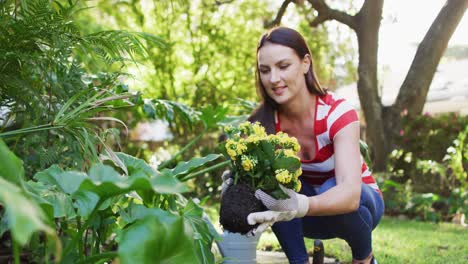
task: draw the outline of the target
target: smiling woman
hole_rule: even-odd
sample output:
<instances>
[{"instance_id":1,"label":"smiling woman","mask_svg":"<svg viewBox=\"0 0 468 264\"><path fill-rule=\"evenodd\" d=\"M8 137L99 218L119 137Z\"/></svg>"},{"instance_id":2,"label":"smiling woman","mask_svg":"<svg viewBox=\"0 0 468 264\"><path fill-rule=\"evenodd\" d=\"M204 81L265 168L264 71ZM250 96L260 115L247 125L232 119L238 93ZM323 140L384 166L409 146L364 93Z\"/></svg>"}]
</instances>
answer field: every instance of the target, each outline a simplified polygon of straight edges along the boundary
<instances>
[{"instance_id":1,"label":"smiling woman","mask_svg":"<svg viewBox=\"0 0 468 264\"><path fill-rule=\"evenodd\" d=\"M337 237L343 239L352 247L353 263L376 263L372 253L372 230L377 226L383 213L384 207L381 193L366 163L360 153L359 145L359 122L357 113L347 101L328 91L321 86L314 71L311 53L303 37L295 30L284 27L277 27L267 32L261 37L257 47L257 70L256 74L257 90L263 101L250 117L249 121L258 122L265 127L268 134L283 133L296 138L300 146L298 153L302 174L300 179L302 187L297 193L291 189L284 189L290 198L280 199L271 196L259 188L254 194L267 207L269 211L250 213L247 218L249 225L261 224L250 233L256 234L263 231L270 224L290 262L291 263L308 263L308 257L303 237L325 239Z\"/></svg>"},{"instance_id":2,"label":"smiling woman","mask_svg":"<svg viewBox=\"0 0 468 264\"><path fill-rule=\"evenodd\" d=\"M314 71L311 54L304 39L298 34L290 34L286 31L277 30L274 34L265 34L258 43L257 50L257 61L258 65L256 77L257 91L265 101L275 107L280 103L272 98L284 94L286 98L295 94L300 91L315 94L324 95L325 91L321 86ZM306 90L300 88L308 88Z\"/></svg>"},{"instance_id":3,"label":"smiling woman","mask_svg":"<svg viewBox=\"0 0 468 264\"><path fill-rule=\"evenodd\" d=\"M307 54L303 59L299 58L293 49L279 44L268 43L258 52L259 70L259 74L263 84L265 85L265 90L268 95L278 103L284 103L299 93L307 93L304 75L308 70L310 66L310 55ZM274 54L281 54L281 56L274 56Z\"/></svg>"}]
</instances>

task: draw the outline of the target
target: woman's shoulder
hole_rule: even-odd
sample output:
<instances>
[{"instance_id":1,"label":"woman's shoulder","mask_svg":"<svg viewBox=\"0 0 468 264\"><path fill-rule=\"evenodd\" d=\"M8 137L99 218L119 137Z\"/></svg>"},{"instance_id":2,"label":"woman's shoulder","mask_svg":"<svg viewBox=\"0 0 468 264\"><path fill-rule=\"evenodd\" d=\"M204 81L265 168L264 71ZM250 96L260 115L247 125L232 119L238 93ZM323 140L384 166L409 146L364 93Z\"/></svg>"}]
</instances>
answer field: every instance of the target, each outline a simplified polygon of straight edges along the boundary
<instances>
[{"instance_id":1,"label":"woman's shoulder","mask_svg":"<svg viewBox=\"0 0 468 264\"><path fill-rule=\"evenodd\" d=\"M335 93L328 91L327 94L319 96L317 104L318 104L318 108L321 109L326 112L327 115L332 114L330 113L335 111L333 110L347 111L351 110L356 111L358 110L345 98Z\"/></svg>"},{"instance_id":2,"label":"woman's shoulder","mask_svg":"<svg viewBox=\"0 0 468 264\"><path fill-rule=\"evenodd\" d=\"M327 93L319 96L319 104L327 105L332 106L338 104L342 102L346 102L347 100L343 97L331 91L327 91Z\"/></svg>"}]
</instances>

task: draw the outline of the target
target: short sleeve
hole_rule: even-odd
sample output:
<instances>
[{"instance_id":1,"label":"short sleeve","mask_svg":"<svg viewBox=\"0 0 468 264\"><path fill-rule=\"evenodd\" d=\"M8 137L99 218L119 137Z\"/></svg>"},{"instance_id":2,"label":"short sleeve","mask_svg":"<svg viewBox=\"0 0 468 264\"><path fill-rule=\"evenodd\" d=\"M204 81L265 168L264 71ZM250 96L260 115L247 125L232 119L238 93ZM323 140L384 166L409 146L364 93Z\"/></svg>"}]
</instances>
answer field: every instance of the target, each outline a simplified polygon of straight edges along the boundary
<instances>
[{"instance_id":1,"label":"short sleeve","mask_svg":"<svg viewBox=\"0 0 468 264\"><path fill-rule=\"evenodd\" d=\"M336 134L342 129L348 125L354 122L359 122L359 120L357 112L352 105L347 102L347 101L343 99L339 99L334 102L330 110L327 121L327 126L329 130L329 135L331 140L333 140Z\"/></svg>"}]
</instances>

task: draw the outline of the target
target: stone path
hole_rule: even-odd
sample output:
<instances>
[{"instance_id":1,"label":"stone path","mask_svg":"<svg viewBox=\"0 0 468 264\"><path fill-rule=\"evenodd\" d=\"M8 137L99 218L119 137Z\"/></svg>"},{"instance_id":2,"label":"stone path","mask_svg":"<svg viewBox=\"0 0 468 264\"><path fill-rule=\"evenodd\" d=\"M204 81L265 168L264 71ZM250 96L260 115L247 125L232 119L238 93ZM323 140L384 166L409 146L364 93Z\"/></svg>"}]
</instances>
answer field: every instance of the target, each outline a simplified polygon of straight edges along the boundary
<instances>
[{"instance_id":1,"label":"stone path","mask_svg":"<svg viewBox=\"0 0 468 264\"><path fill-rule=\"evenodd\" d=\"M257 251L257 264L287 264L289 263L284 253L282 252L261 251ZM327 264L340 264L334 259L325 257L324 263ZM312 258L309 258L310 263L312 263Z\"/></svg>"}]
</instances>

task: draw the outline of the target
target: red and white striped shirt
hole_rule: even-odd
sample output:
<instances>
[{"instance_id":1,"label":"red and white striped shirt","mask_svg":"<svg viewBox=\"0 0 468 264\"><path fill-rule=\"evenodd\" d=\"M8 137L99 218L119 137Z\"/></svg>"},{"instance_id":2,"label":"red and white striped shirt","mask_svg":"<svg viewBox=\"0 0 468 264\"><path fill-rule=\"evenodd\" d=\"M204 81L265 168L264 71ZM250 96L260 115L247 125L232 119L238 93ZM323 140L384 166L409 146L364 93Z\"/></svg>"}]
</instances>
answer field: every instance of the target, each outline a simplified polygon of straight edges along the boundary
<instances>
[{"instance_id":1,"label":"red and white striped shirt","mask_svg":"<svg viewBox=\"0 0 468 264\"><path fill-rule=\"evenodd\" d=\"M341 129L354 122L359 122L358 116L356 110L347 102L342 98L330 92L325 95L316 97L314 125L314 132L312 134L315 140L315 149L316 156L311 160L301 160L302 166L302 176L305 181L316 187L320 186L328 179L335 177L335 164L333 142L334 137ZM361 157L362 167L361 172L362 182L368 185L381 194L381 192L362 156ZM281 131L279 115L275 111L275 126L277 132Z\"/></svg>"}]
</instances>

